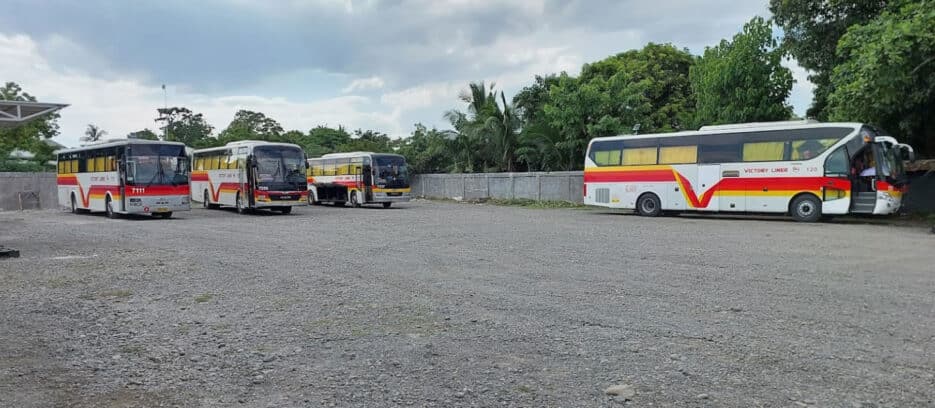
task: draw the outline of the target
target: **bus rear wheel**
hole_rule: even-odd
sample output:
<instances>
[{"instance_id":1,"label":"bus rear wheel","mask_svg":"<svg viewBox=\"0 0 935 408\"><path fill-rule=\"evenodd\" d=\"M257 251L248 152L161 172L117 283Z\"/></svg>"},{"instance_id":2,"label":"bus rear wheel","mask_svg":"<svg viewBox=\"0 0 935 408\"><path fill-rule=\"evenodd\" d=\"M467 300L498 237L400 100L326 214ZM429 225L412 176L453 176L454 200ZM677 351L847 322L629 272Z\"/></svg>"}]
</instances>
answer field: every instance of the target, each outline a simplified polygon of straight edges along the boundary
<instances>
[{"instance_id":1,"label":"bus rear wheel","mask_svg":"<svg viewBox=\"0 0 935 408\"><path fill-rule=\"evenodd\" d=\"M283 206L285 207L280 207L279 206L278 211L285 215L288 214L290 214L292 211L292 207L290 206Z\"/></svg>"},{"instance_id":2,"label":"bus rear wheel","mask_svg":"<svg viewBox=\"0 0 935 408\"><path fill-rule=\"evenodd\" d=\"M661 214L662 212L660 199L653 193L648 193L639 197L636 204L637 212L642 216L655 217Z\"/></svg>"},{"instance_id":3,"label":"bus rear wheel","mask_svg":"<svg viewBox=\"0 0 935 408\"><path fill-rule=\"evenodd\" d=\"M358 198L358 194L356 191L352 191L349 195L349 200L351 204L351 206L357 208L361 207L361 205Z\"/></svg>"},{"instance_id":4,"label":"bus rear wheel","mask_svg":"<svg viewBox=\"0 0 935 408\"><path fill-rule=\"evenodd\" d=\"M153 213L154 217L158 217L164 219L168 219L172 217L173 213L171 212L164 212L162 213Z\"/></svg>"},{"instance_id":5,"label":"bus rear wheel","mask_svg":"<svg viewBox=\"0 0 935 408\"><path fill-rule=\"evenodd\" d=\"M390 208L392 204L392 202L386 202L382 203L383 208Z\"/></svg>"},{"instance_id":6,"label":"bus rear wheel","mask_svg":"<svg viewBox=\"0 0 935 408\"><path fill-rule=\"evenodd\" d=\"M817 198L817 197L807 194L800 196L793 200L790 209L791 214L794 220L800 222L817 222L822 218L821 209L821 204Z\"/></svg>"},{"instance_id":7,"label":"bus rear wheel","mask_svg":"<svg viewBox=\"0 0 935 408\"><path fill-rule=\"evenodd\" d=\"M76 203L76 199L74 194L72 194L70 200L70 205L71 213L76 214L78 211Z\"/></svg>"}]
</instances>

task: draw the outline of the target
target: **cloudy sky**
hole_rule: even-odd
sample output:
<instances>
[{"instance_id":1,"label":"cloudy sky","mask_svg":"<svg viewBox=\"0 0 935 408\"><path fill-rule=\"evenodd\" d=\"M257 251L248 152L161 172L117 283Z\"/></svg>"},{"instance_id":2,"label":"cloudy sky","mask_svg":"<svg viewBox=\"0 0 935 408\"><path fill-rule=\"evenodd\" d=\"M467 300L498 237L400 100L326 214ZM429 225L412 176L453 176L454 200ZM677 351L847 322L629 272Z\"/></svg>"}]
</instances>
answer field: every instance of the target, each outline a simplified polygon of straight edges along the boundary
<instances>
[{"instance_id":1,"label":"cloudy sky","mask_svg":"<svg viewBox=\"0 0 935 408\"><path fill-rule=\"evenodd\" d=\"M697 53L738 31L754 15L768 16L765 0L385 0L218 0L141 2L86 0L80 1L0 0L0 81L14 81L42 101L72 104L62 112L60 142L75 146L87 123L97 124L116 137L143 128L154 128L155 109L164 105L162 84L166 84L168 104L204 113L211 125L223 130L239 108L262 111L290 129L307 130L317 125L373 129L395 136L409 135L415 122L444 127L443 111L461 107L456 94L471 80L493 81L510 95L532 81L534 75L565 71L577 75L582 64L652 42L669 42ZM797 81L791 102L800 115L807 108L812 91L803 71L790 61Z\"/></svg>"}]
</instances>

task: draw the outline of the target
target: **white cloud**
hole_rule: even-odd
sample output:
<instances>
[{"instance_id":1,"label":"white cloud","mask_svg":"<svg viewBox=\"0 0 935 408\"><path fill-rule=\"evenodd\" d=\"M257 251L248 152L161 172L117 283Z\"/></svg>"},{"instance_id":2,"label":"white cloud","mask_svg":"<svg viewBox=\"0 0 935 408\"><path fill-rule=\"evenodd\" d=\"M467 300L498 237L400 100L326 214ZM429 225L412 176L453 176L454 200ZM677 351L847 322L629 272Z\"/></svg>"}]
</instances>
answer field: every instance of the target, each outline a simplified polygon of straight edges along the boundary
<instances>
[{"instance_id":1,"label":"white cloud","mask_svg":"<svg viewBox=\"0 0 935 408\"><path fill-rule=\"evenodd\" d=\"M127 133L145 128L155 129L156 109L163 106L163 92L159 85L147 83L133 76L115 76L104 77L54 65L43 55L40 44L25 35L0 34L0 78L18 83L27 92L46 102L57 102L71 104L61 112L59 142L71 146L77 145L87 124L92 123L101 127L113 137L121 137ZM250 95L236 95L214 96L189 92L184 88L169 86L168 91L169 106L185 106L203 114L208 122L220 130L228 124L237 110L244 109L260 111L277 120L287 129L298 129L304 131L319 125L358 127L375 129L394 134L406 132L399 122L399 109L379 109L370 98L349 95L302 102L281 98Z\"/></svg>"},{"instance_id":2,"label":"white cloud","mask_svg":"<svg viewBox=\"0 0 935 408\"><path fill-rule=\"evenodd\" d=\"M383 88L385 84L383 79L376 76L372 76L372 77L353 80L349 85L341 91L346 94L364 90L377 89Z\"/></svg>"}]
</instances>

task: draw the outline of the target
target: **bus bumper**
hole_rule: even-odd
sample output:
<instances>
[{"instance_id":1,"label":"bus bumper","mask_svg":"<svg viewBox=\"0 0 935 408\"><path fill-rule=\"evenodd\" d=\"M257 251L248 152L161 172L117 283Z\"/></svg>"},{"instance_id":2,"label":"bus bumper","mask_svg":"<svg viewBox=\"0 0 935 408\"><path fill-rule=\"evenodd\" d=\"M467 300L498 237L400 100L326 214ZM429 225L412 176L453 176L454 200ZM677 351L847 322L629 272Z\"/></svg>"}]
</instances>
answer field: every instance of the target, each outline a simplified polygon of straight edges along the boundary
<instances>
[{"instance_id":1,"label":"bus bumper","mask_svg":"<svg viewBox=\"0 0 935 408\"><path fill-rule=\"evenodd\" d=\"M411 192L394 193L374 192L372 198L373 196L373 202L381 203L384 202L407 202L411 200Z\"/></svg>"},{"instance_id":2,"label":"bus bumper","mask_svg":"<svg viewBox=\"0 0 935 408\"><path fill-rule=\"evenodd\" d=\"M161 196L156 197L138 196L126 197L126 209L121 213L130 214L147 214L162 213L182 211L188 211L191 209L190 202L190 198L188 194L185 195Z\"/></svg>"}]
</instances>

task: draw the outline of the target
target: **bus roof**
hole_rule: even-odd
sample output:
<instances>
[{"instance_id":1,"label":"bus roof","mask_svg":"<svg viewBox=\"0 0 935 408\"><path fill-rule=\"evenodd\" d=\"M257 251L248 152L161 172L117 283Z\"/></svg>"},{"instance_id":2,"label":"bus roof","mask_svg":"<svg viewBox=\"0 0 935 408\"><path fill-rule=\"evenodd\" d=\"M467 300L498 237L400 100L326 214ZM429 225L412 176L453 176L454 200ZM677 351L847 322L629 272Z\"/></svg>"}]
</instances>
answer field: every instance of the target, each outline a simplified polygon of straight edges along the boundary
<instances>
[{"instance_id":1,"label":"bus roof","mask_svg":"<svg viewBox=\"0 0 935 408\"><path fill-rule=\"evenodd\" d=\"M347 158L367 156L398 156L403 157L397 154L391 153L378 153L372 152L358 151L356 152L351 152L331 153L323 155L317 158L309 158L312 159L318 159L341 158Z\"/></svg>"},{"instance_id":2,"label":"bus roof","mask_svg":"<svg viewBox=\"0 0 935 408\"><path fill-rule=\"evenodd\" d=\"M753 131L760 131L790 129L802 129L828 127L850 127L856 129L861 128L865 124L853 122L819 122L811 120L803 121L761 122L754 123L733 124L710 126L704 126L696 131L685 131L666 133L631 135L621 135L606 137L593 138L590 142L597 141L630 140L638 139L657 138L683 136L721 134L732 133L741 133Z\"/></svg>"},{"instance_id":3,"label":"bus roof","mask_svg":"<svg viewBox=\"0 0 935 408\"><path fill-rule=\"evenodd\" d=\"M230 142L222 146L194 150L193 153L198 153L222 150L225 150L234 147L247 146L245 147L268 146L274 146L291 147L301 149L301 147L295 144L287 143L273 142L257 140L243 140Z\"/></svg>"},{"instance_id":4,"label":"bus roof","mask_svg":"<svg viewBox=\"0 0 935 408\"><path fill-rule=\"evenodd\" d=\"M69 153L97 149L102 148L123 146L131 144L152 144L171 145L186 146L181 142L126 138L124 139L109 139L105 141L94 142L75 148L71 148L56 150L53 154Z\"/></svg>"}]
</instances>

